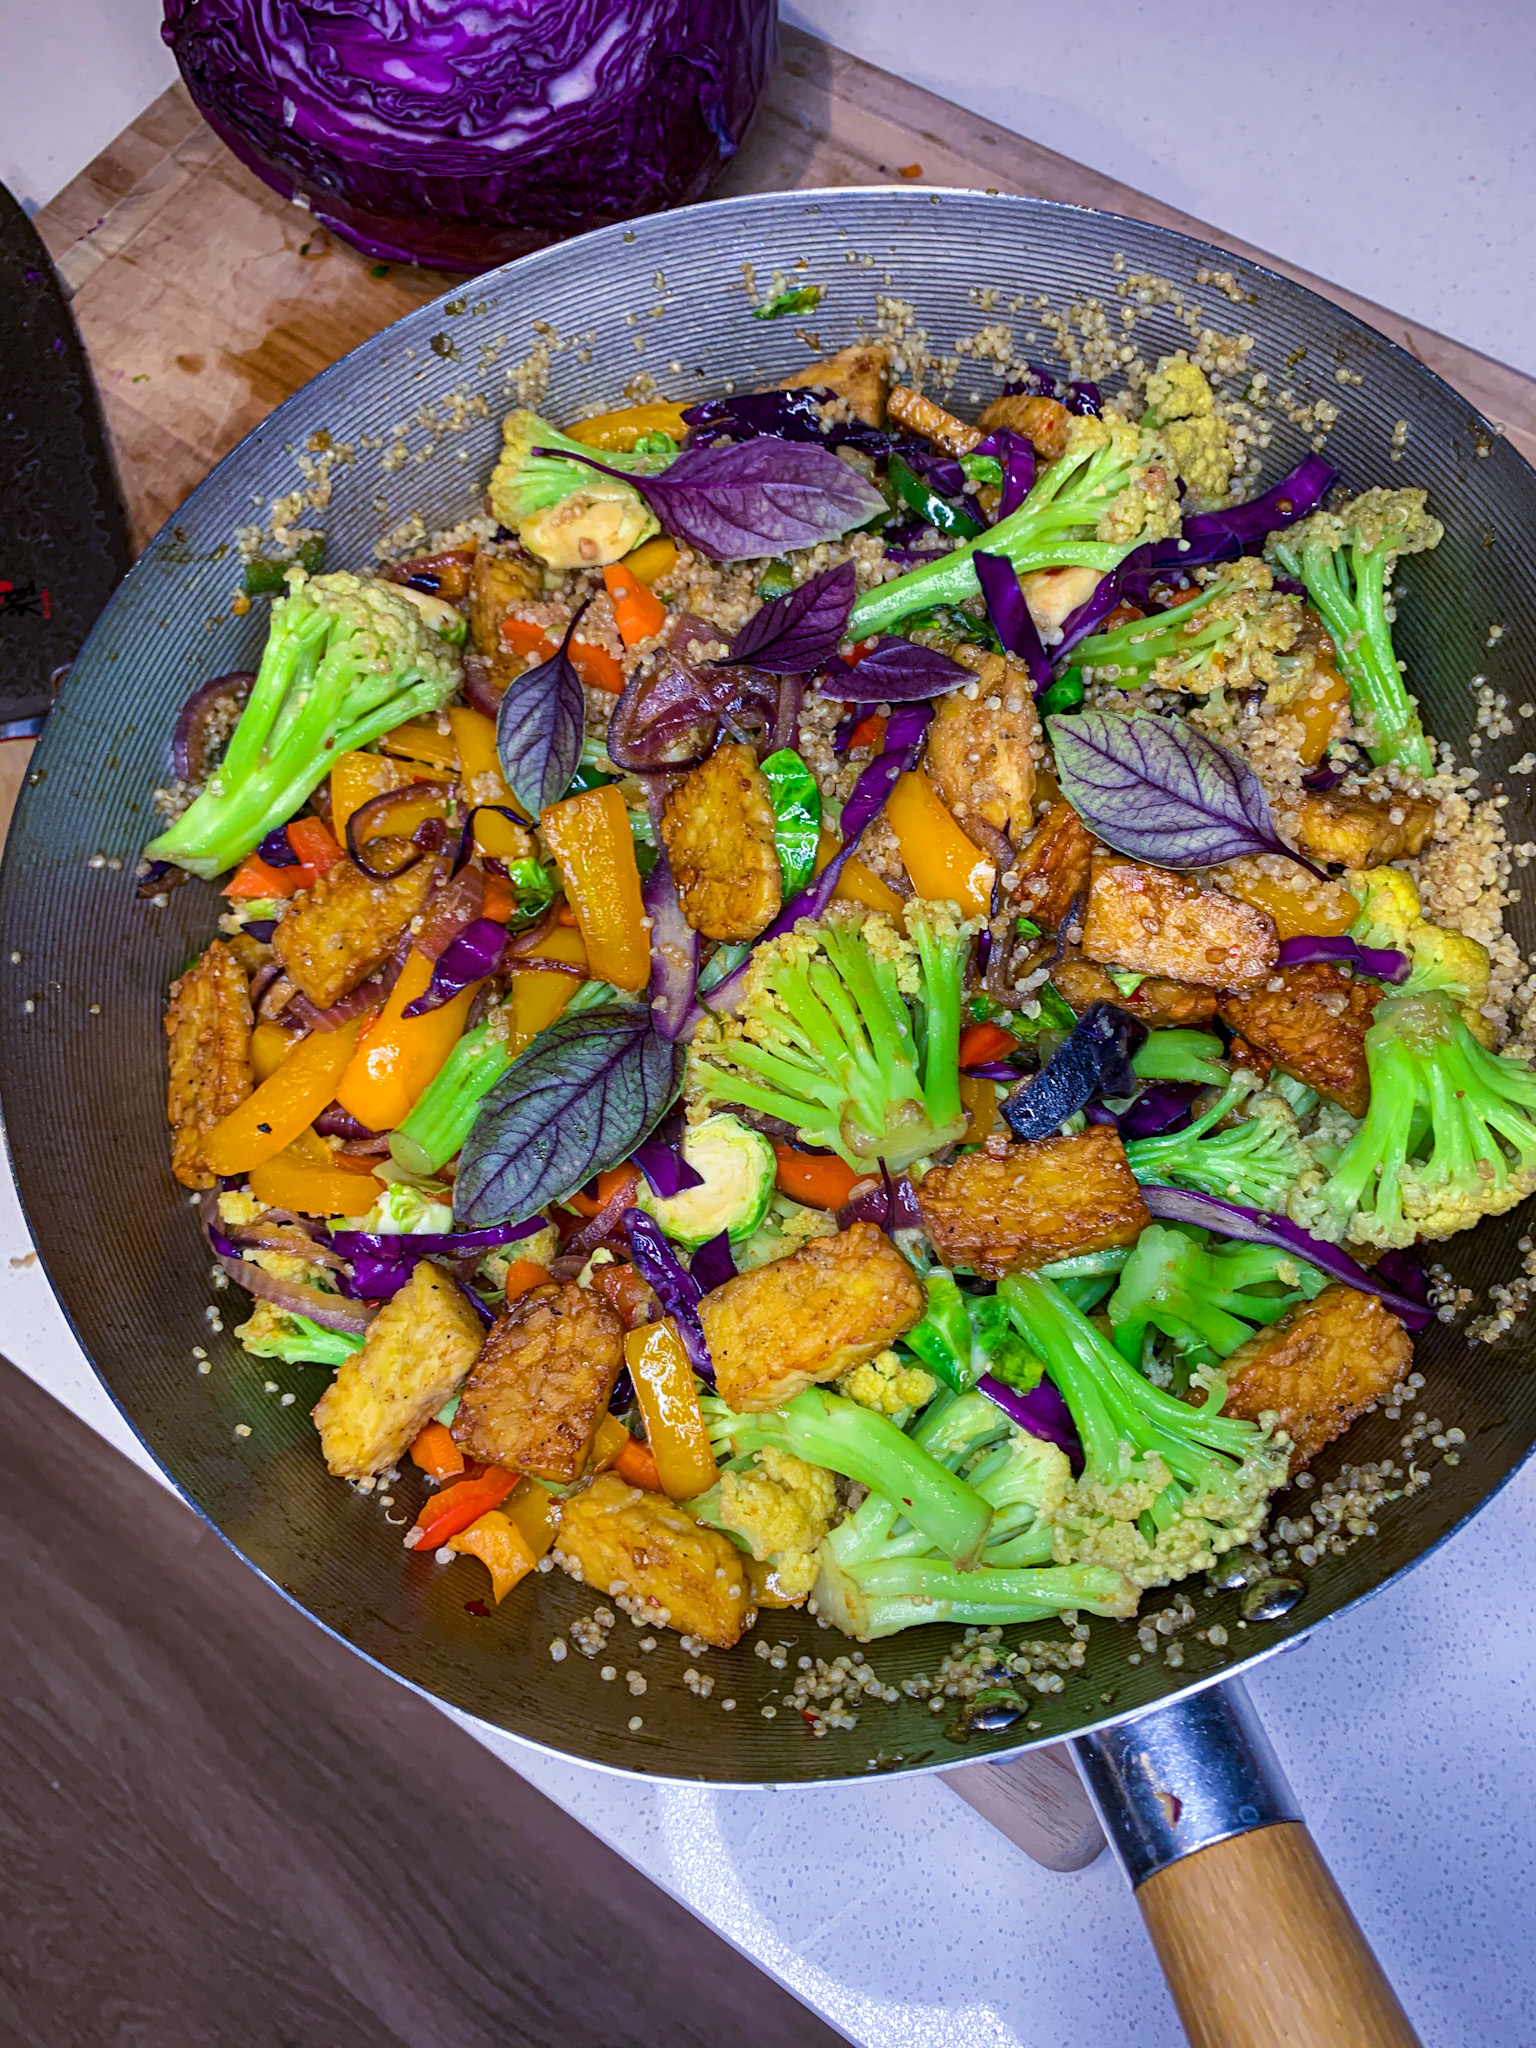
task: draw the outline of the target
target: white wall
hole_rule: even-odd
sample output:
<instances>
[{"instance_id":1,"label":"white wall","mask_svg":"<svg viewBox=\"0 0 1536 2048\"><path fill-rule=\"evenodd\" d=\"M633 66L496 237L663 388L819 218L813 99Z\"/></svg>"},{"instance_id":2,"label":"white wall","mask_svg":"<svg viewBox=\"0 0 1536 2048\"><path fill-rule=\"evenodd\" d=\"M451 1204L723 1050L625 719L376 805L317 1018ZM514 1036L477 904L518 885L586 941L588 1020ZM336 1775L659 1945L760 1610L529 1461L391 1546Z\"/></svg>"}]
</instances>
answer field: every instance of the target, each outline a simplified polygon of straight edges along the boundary
<instances>
[{"instance_id":1,"label":"white wall","mask_svg":"<svg viewBox=\"0 0 1536 2048\"><path fill-rule=\"evenodd\" d=\"M1043 6L1017 0L785 0L785 18L1062 152L1534 374L1536 366L1536 0L1293 0L1288 8L1180 6L1177 0L1103 0ZM26 204L42 205L174 77L174 64L158 36L159 0L1 0L8 64L0 121L0 176Z\"/></svg>"}]
</instances>

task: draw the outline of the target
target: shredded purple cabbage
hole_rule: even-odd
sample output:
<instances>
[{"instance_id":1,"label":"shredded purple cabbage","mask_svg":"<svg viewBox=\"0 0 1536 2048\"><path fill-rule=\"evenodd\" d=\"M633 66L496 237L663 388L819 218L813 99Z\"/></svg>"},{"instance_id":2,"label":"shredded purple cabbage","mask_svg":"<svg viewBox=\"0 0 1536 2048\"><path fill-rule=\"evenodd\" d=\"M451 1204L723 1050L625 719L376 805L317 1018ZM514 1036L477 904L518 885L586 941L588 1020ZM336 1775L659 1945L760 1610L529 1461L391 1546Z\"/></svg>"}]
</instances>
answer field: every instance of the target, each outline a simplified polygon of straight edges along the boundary
<instances>
[{"instance_id":1,"label":"shredded purple cabbage","mask_svg":"<svg viewBox=\"0 0 1536 2048\"><path fill-rule=\"evenodd\" d=\"M1412 968L1408 955L1395 949L1362 946L1347 935L1321 936L1303 935L1284 940L1280 946L1276 964L1282 969L1318 961L1342 962L1358 973L1391 985L1400 984L1408 978Z\"/></svg>"},{"instance_id":2,"label":"shredded purple cabbage","mask_svg":"<svg viewBox=\"0 0 1536 2048\"><path fill-rule=\"evenodd\" d=\"M989 1373L981 1376L977 1385L1017 1426L1037 1438L1054 1444L1067 1454L1075 1476L1080 1475L1086 1461L1077 1428L1065 1399L1049 1378L1043 1377L1028 1393L1021 1393Z\"/></svg>"},{"instance_id":3,"label":"shredded purple cabbage","mask_svg":"<svg viewBox=\"0 0 1536 2048\"><path fill-rule=\"evenodd\" d=\"M1037 696L1052 683L1052 666L1030 613L1017 572L1005 557L978 550L972 558L991 622L1005 650L1024 661Z\"/></svg>"},{"instance_id":4,"label":"shredded purple cabbage","mask_svg":"<svg viewBox=\"0 0 1536 2048\"><path fill-rule=\"evenodd\" d=\"M669 1199L686 1190L703 1184L703 1177L685 1158L680 1147L664 1141L654 1134L633 1149L630 1157L644 1176L653 1194L659 1199Z\"/></svg>"},{"instance_id":5,"label":"shredded purple cabbage","mask_svg":"<svg viewBox=\"0 0 1536 2048\"><path fill-rule=\"evenodd\" d=\"M259 857L269 866L280 869L296 867L303 865L287 836L286 824L274 828L262 838L256 850Z\"/></svg>"},{"instance_id":6,"label":"shredded purple cabbage","mask_svg":"<svg viewBox=\"0 0 1536 2048\"><path fill-rule=\"evenodd\" d=\"M476 984L498 972L508 939L507 927L492 920L480 917L468 925L437 957L427 991L404 1007L401 1018L410 1019L436 1010Z\"/></svg>"},{"instance_id":7,"label":"shredded purple cabbage","mask_svg":"<svg viewBox=\"0 0 1536 2048\"><path fill-rule=\"evenodd\" d=\"M1036 461L1034 448L1027 438L1007 428L999 428L986 436L973 451L976 455L989 456L1001 463L1003 474L996 520L1001 521L1017 511L1035 482Z\"/></svg>"},{"instance_id":8,"label":"shredded purple cabbage","mask_svg":"<svg viewBox=\"0 0 1536 2048\"><path fill-rule=\"evenodd\" d=\"M728 1233L723 1230L694 1251L690 1260L690 1274L704 1293L709 1293L737 1275L737 1269Z\"/></svg>"},{"instance_id":9,"label":"shredded purple cabbage","mask_svg":"<svg viewBox=\"0 0 1536 2048\"><path fill-rule=\"evenodd\" d=\"M673 1319L694 1371L710 1384L714 1384L714 1369L698 1314L698 1304L703 1290L698 1280L683 1267L675 1252L654 1220L639 1209L626 1209L622 1218L636 1269L654 1290L665 1314Z\"/></svg>"}]
</instances>

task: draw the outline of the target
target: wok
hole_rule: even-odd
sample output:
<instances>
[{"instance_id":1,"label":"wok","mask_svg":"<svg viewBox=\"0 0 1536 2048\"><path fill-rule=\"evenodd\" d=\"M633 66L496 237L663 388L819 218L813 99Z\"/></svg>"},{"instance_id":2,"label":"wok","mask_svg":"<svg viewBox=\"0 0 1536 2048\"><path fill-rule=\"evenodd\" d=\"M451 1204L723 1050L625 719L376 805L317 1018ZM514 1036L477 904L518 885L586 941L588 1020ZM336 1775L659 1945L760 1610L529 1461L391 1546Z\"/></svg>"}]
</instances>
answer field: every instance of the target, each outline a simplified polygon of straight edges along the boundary
<instances>
[{"instance_id":1,"label":"wok","mask_svg":"<svg viewBox=\"0 0 1536 2048\"><path fill-rule=\"evenodd\" d=\"M1536 477L1494 429L1420 363L1330 303L1262 268L1161 228L1060 204L973 193L899 189L807 192L731 199L604 230L529 256L407 315L302 388L225 459L148 548L101 617L51 717L12 829L3 871L6 1001L0 1008L0 1081L18 1184L39 1251L83 1347L125 1416L178 1489L258 1571L336 1635L410 1685L543 1747L622 1771L723 1785L784 1785L940 1766L1062 1739L1184 1700L1365 1598L1436 1546L1519 1466L1536 1430L1536 1385L1519 1340L1481 1349L1436 1323L1418 1343L1423 1408L1466 1431L1460 1462L1379 1514L1380 1535L1315 1565L1290 1612L1243 1628L1233 1592L1201 1611L1229 1631L1224 1651L1190 1642L1185 1666L1126 1661L1135 1625L1094 1621L1085 1663L1056 1695L1031 1696L1030 1720L953 1745L920 1701L866 1710L855 1732L812 1740L798 1715L759 1716L766 1672L748 1644L708 1665L746 1710L727 1716L681 1688L685 1657L670 1634L651 1657L643 1730L627 1730L634 1702L577 1656L553 1663L548 1643L595 1598L558 1572L532 1579L489 1620L467 1611L464 1577L407 1556L379 1504L326 1477L306 1410L321 1381L310 1369L276 1369L301 1398L286 1410L261 1391L273 1368L209 1329L207 1305L217 1299L195 1211L167 1172L161 1017L165 986L214 930L214 892L191 882L157 909L135 899L133 861L153 829L174 712L202 677L255 664L262 615L234 616L235 532L302 481L299 458L332 450L326 529L332 566L369 562L377 541L419 519L429 531L472 509L492 461L514 365L542 349L554 421L622 404L637 372L683 400L777 379L872 323L879 294L910 302L932 345L945 349L994 320L1026 333L1036 313L1006 310L1011 299L1102 297L1117 322L1122 269L1169 278L1203 307L1203 324L1257 336L1251 364L1303 403L1326 398L1342 408L1326 450L1351 485L1422 483L1448 532L1438 552L1412 560L1398 640L1433 731L1467 739L1472 676L1500 662L1485 649L1490 621L1517 662L1536 640L1536 566L1504 537L1536 533ZM1143 1837L1189 1801L1155 1782L1147 1743L1109 1735L1090 1752L1090 1780L1109 1813L1143 1765ZM1444 1258L1476 1290L1517 1268L1518 1214L1450 1243ZM745 264L827 285L809 322L755 320L741 274ZM1320 1482L1350 1463L1396 1455L1402 1425L1376 1413L1316 1461ZM934 1667L955 1630L931 1629L879 1644L868 1654L890 1683ZM1148 357L1191 339L1167 304L1136 325L1135 344ZM830 1651L813 1618L775 1614L770 1634L814 1656ZM962 409L998 388L992 363L966 354L954 393ZM1298 460L1307 437L1275 412L1266 479ZM1513 777L1507 821L1514 840L1535 838L1526 779ZM1518 737L1484 746L1485 787L1507 774ZM1236 1695L1215 1694L1201 1708L1209 1727L1242 1714ZM1523 952L1536 941L1530 893L1514 914ZM1196 276L1207 265L1233 277L1236 302ZM1409 421L1406 461L1388 461L1398 420ZM415 1510L414 1476L396 1488L397 1513ZM1051 360L1043 326L1020 352ZM213 1356L211 1376L194 1371L197 1345Z\"/></svg>"}]
</instances>

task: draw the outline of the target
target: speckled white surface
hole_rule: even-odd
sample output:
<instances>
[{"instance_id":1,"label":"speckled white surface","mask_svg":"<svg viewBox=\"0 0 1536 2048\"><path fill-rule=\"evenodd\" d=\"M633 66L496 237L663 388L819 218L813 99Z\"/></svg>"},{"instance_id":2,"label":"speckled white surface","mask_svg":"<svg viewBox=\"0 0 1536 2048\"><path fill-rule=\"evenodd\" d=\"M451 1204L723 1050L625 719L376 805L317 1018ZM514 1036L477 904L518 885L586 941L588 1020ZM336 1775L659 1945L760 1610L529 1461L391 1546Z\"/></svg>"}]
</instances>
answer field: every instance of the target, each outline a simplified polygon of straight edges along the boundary
<instances>
[{"instance_id":1,"label":"speckled white surface","mask_svg":"<svg viewBox=\"0 0 1536 2048\"><path fill-rule=\"evenodd\" d=\"M720 1792L623 1780L531 1749L459 1715L455 1719L859 2043L884 2048L1178 2048L1182 2038L1130 1896L1107 1855L1086 1872L1064 1877L1038 1868L933 1777L788 1792ZM1536 1614L1536 1469L1528 1468L1476 1521L1402 1582L1256 1672L1249 1683L1323 1851L1429 2048L1532 2048L1536 2041L1536 1967L1531 1900L1536 1881ZM8 1172L0 1168L0 1348L146 1470L154 1469L90 1370L29 1250Z\"/></svg>"}]
</instances>

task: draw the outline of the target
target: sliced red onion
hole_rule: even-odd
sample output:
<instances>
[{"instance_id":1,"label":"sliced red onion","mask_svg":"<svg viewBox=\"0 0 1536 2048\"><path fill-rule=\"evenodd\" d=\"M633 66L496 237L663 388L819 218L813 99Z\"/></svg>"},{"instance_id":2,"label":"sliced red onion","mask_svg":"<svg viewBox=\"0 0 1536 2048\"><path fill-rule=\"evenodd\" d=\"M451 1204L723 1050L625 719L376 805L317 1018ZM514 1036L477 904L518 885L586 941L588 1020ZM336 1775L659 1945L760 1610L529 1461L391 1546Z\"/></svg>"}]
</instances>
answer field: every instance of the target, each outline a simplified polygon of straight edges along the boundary
<instances>
[{"instance_id":1,"label":"sliced red onion","mask_svg":"<svg viewBox=\"0 0 1536 2048\"><path fill-rule=\"evenodd\" d=\"M773 724L766 743L766 751L770 753L797 746L804 695L804 677L798 673L780 676L778 683L778 698Z\"/></svg>"},{"instance_id":2,"label":"sliced red onion","mask_svg":"<svg viewBox=\"0 0 1536 2048\"><path fill-rule=\"evenodd\" d=\"M380 974L368 979L328 1008L321 1009L296 990L285 1005L285 1016L311 1030L330 1032L342 1028L379 1006L386 998L389 988Z\"/></svg>"},{"instance_id":3,"label":"sliced red onion","mask_svg":"<svg viewBox=\"0 0 1536 2048\"><path fill-rule=\"evenodd\" d=\"M695 649L719 643L720 632L691 613L678 613L667 629L666 644L632 673L611 717L605 744L610 759L623 770L642 773L695 766L711 753L723 727L742 734L741 718L769 729L780 698L775 678L746 667L719 667Z\"/></svg>"},{"instance_id":4,"label":"sliced red onion","mask_svg":"<svg viewBox=\"0 0 1536 2048\"><path fill-rule=\"evenodd\" d=\"M375 1133L334 1102L315 1118L313 1128L322 1137L333 1136L346 1141L370 1140L382 1135L387 1139L388 1133Z\"/></svg>"},{"instance_id":5,"label":"sliced red onion","mask_svg":"<svg viewBox=\"0 0 1536 2048\"><path fill-rule=\"evenodd\" d=\"M286 825L273 828L262 838L256 849L258 857L271 867L281 869L304 865L288 840Z\"/></svg>"},{"instance_id":6,"label":"sliced red onion","mask_svg":"<svg viewBox=\"0 0 1536 2048\"><path fill-rule=\"evenodd\" d=\"M1263 1213L1200 1192L1143 1182L1141 1194L1150 1214L1163 1220L1190 1224L1245 1242L1255 1243L1299 1257L1338 1281L1378 1296L1408 1329L1419 1330L1435 1318L1433 1310L1384 1285L1337 1246L1317 1239L1285 1217Z\"/></svg>"},{"instance_id":7,"label":"sliced red onion","mask_svg":"<svg viewBox=\"0 0 1536 2048\"><path fill-rule=\"evenodd\" d=\"M282 976L282 967L274 960L270 960L255 970L251 977L249 987L249 997L253 1010L258 1010L262 1000L272 984Z\"/></svg>"},{"instance_id":8,"label":"sliced red onion","mask_svg":"<svg viewBox=\"0 0 1536 2048\"><path fill-rule=\"evenodd\" d=\"M495 687L492 680L493 672L491 658L483 655L469 654L464 657L462 686L463 694L471 707L494 721L498 713L503 692Z\"/></svg>"},{"instance_id":9,"label":"sliced red onion","mask_svg":"<svg viewBox=\"0 0 1536 2048\"><path fill-rule=\"evenodd\" d=\"M404 1007L402 1017L406 1019L430 1013L451 1001L466 990L498 972L508 943L506 927L492 920L479 917L443 948L436 961L427 990Z\"/></svg>"},{"instance_id":10,"label":"sliced red onion","mask_svg":"<svg viewBox=\"0 0 1536 2048\"><path fill-rule=\"evenodd\" d=\"M690 1274L704 1294L710 1292L736 1277L738 1271L727 1232L723 1230L694 1251L690 1260Z\"/></svg>"},{"instance_id":11,"label":"sliced red onion","mask_svg":"<svg viewBox=\"0 0 1536 2048\"><path fill-rule=\"evenodd\" d=\"M244 921L242 928L244 935L260 943L269 943L274 935L277 921L273 919L254 919Z\"/></svg>"},{"instance_id":12,"label":"sliced red onion","mask_svg":"<svg viewBox=\"0 0 1536 2048\"><path fill-rule=\"evenodd\" d=\"M414 867L432 849L431 840L437 835L424 835L423 829L426 824L440 825L441 821L433 819L421 821L409 836L414 849L393 869L379 869L367 859L361 831L365 824L386 818L391 807L425 793L441 793L445 798L452 792L452 783L423 781L385 792L368 800L348 816L345 835L347 851L354 864L373 880L390 880ZM399 838L399 834L380 834L379 837Z\"/></svg>"},{"instance_id":13,"label":"sliced red onion","mask_svg":"<svg viewBox=\"0 0 1536 2048\"><path fill-rule=\"evenodd\" d=\"M468 1283L464 1277L455 1275L455 1285L486 1328L490 1328L496 1320L495 1311Z\"/></svg>"},{"instance_id":14,"label":"sliced red onion","mask_svg":"<svg viewBox=\"0 0 1536 2048\"><path fill-rule=\"evenodd\" d=\"M218 1237L213 1238L220 1266L234 1281L254 1297L265 1301L286 1313L305 1316L323 1327L359 1335L367 1332L375 1312L364 1303L349 1301L301 1283L280 1279L241 1257L227 1239L228 1251L220 1250Z\"/></svg>"},{"instance_id":15,"label":"sliced red onion","mask_svg":"<svg viewBox=\"0 0 1536 2048\"><path fill-rule=\"evenodd\" d=\"M1000 1060L967 1066L964 1071L968 1076L992 1081L1009 1086L1021 1079L1020 1070L1008 1061Z\"/></svg>"},{"instance_id":16,"label":"sliced red onion","mask_svg":"<svg viewBox=\"0 0 1536 2048\"><path fill-rule=\"evenodd\" d=\"M563 1256L580 1255L583 1262L596 1249L623 1239L625 1213L633 1202L635 1181L627 1175L609 1200L594 1217L586 1221L562 1241L560 1249Z\"/></svg>"},{"instance_id":17,"label":"sliced red onion","mask_svg":"<svg viewBox=\"0 0 1536 2048\"><path fill-rule=\"evenodd\" d=\"M1339 962L1351 966L1356 972L1392 985L1406 981L1411 971L1410 957L1399 950L1362 946L1348 936L1306 936L1291 937L1280 944L1277 963L1281 969L1319 961Z\"/></svg>"},{"instance_id":18,"label":"sliced red onion","mask_svg":"<svg viewBox=\"0 0 1536 2048\"><path fill-rule=\"evenodd\" d=\"M632 1208L625 1210L622 1220L636 1268L651 1286L666 1313L673 1319L694 1371L712 1386L714 1382L714 1368L697 1311L702 1291L700 1282L682 1266L677 1256L654 1220L641 1210Z\"/></svg>"},{"instance_id":19,"label":"sliced red onion","mask_svg":"<svg viewBox=\"0 0 1536 2048\"><path fill-rule=\"evenodd\" d=\"M254 1005L256 1015L262 1021L275 1021L286 1012L288 1005L299 996L295 985L285 974L281 973L265 985L259 1000Z\"/></svg>"},{"instance_id":20,"label":"sliced red onion","mask_svg":"<svg viewBox=\"0 0 1536 2048\"><path fill-rule=\"evenodd\" d=\"M1068 1404L1050 1379L1044 1376L1028 1393L1021 1393L989 1373L981 1376L977 1385L1019 1427L1037 1438L1054 1444L1067 1453L1075 1476L1083 1470L1085 1459L1082 1444Z\"/></svg>"},{"instance_id":21,"label":"sliced red onion","mask_svg":"<svg viewBox=\"0 0 1536 2048\"><path fill-rule=\"evenodd\" d=\"M643 905L650 922L650 971L649 994L652 1025L662 1037L674 1042L686 1032L693 1014L700 966L701 944L699 933L689 924L682 907L665 850L659 847L656 862L644 884Z\"/></svg>"},{"instance_id":22,"label":"sliced red onion","mask_svg":"<svg viewBox=\"0 0 1536 2048\"><path fill-rule=\"evenodd\" d=\"M871 1222L890 1236L897 1230L921 1227L922 1215L912 1182L905 1172L893 1177L882 1169L882 1177L860 1190L836 1213L839 1229L846 1229L858 1222Z\"/></svg>"},{"instance_id":23,"label":"sliced red onion","mask_svg":"<svg viewBox=\"0 0 1536 2048\"><path fill-rule=\"evenodd\" d=\"M1331 764L1323 764L1302 778L1302 786L1311 792L1321 794L1333 790L1343 779L1345 770Z\"/></svg>"},{"instance_id":24,"label":"sliced red onion","mask_svg":"<svg viewBox=\"0 0 1536 2048\"><path fill-rule=\"evenodd\" d=\"M177 717L172 740L172 763L174 775L182 782L195 784L204 782L210 769L211 729L217 721L232 731L235 718L248 699L255 677L254 671L234 671L206 681L188 698Z\"/></svg>"},{"instance_id":25,"label":"sliced red onion","mask_svg":"<svg viewBox=\"0 0 1536 2048\"><path fill-rule=\"evenodd\" d=\"M659 1199L669 1199L686 1190L703 1184L704 1178L686 1159L680 1147L662 1140L654 1134L633 1149L631 1156L646 1180L653 1194Z\"/></svg>"}]
</instances>

